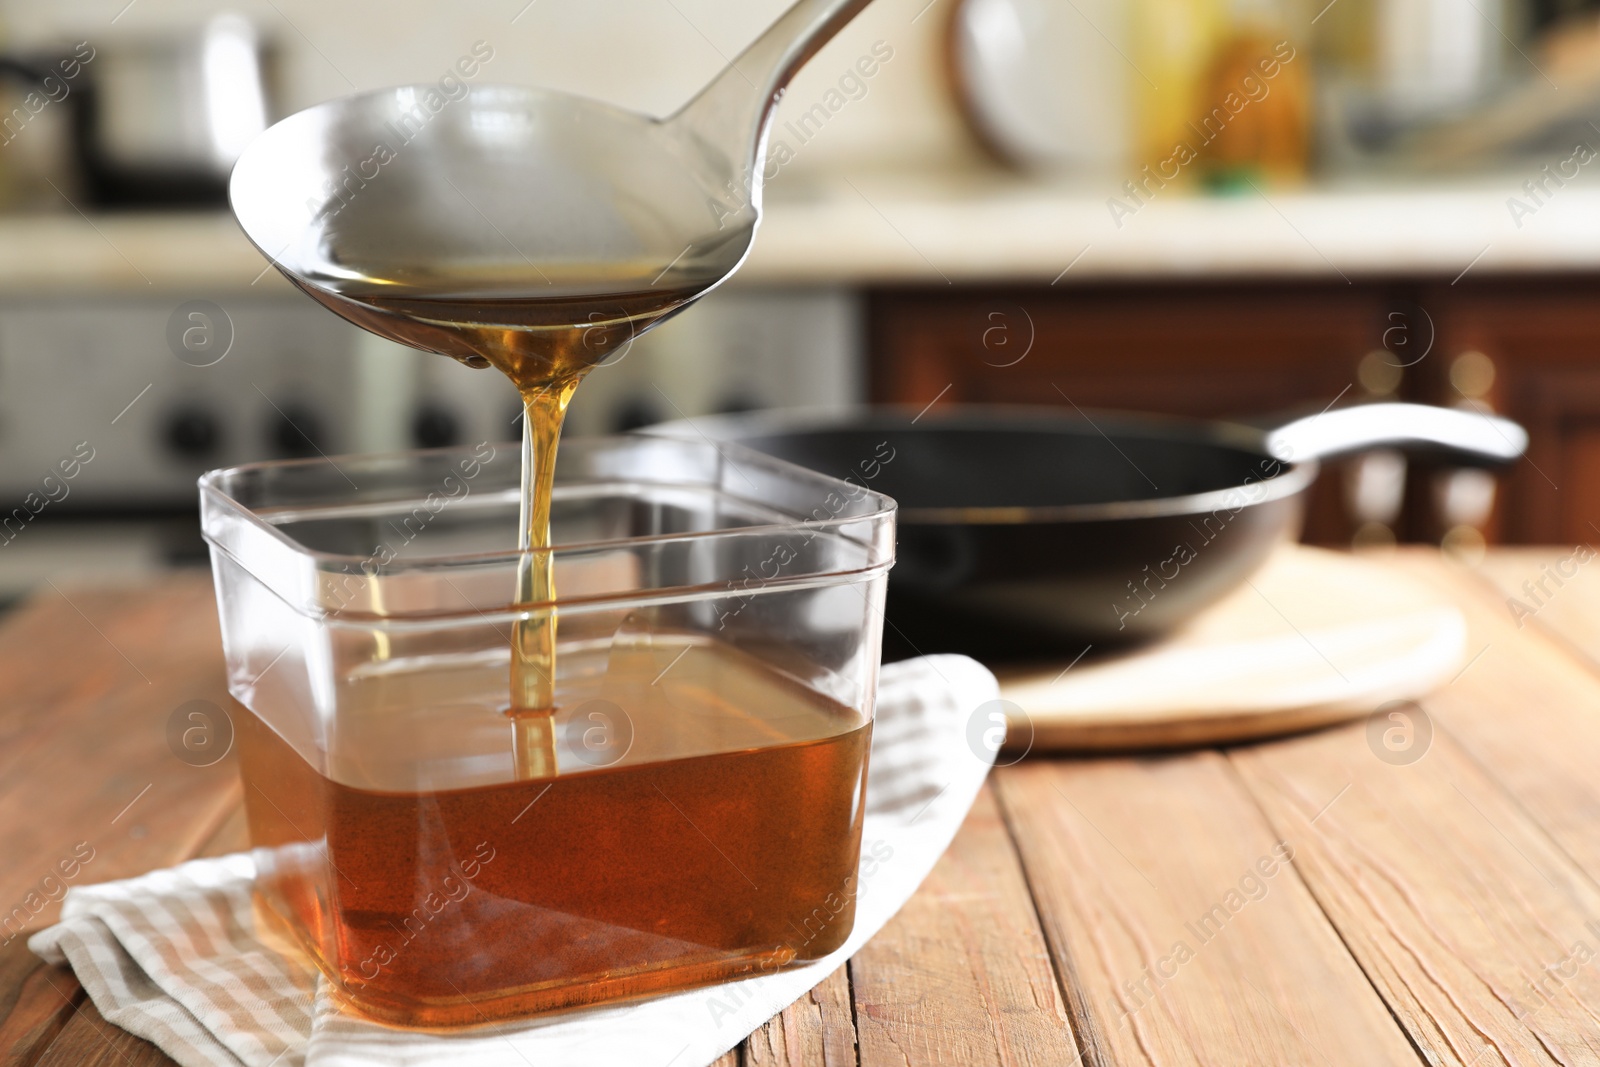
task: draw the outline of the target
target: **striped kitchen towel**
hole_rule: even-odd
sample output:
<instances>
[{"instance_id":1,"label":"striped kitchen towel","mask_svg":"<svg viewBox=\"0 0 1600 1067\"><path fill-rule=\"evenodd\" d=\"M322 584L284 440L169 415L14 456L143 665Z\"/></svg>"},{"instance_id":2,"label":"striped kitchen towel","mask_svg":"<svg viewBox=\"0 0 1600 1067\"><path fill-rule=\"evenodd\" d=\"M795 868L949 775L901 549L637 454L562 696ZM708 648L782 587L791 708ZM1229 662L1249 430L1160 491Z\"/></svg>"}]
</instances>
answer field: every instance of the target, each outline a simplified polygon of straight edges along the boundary
<instances>
[{"instance_id":1,"label":"striped kitchen towel","mask_svg":"<svg viewBox=\"0 0 1600 1067\"><path fill-rule=\"evenodd\" d=\"M830 974L886 923L920 884L957 831L993 762L998 689L990 672L964 656L935 656L883 667L870 760L855 927L845 946L817 963L778 973L633 1003L452 1032L419 1032L383 1026L340 1008L315 970L256 926L250 897L255 868L248 853L200 861L122 881L74 888L67 894L60 923L33 936L28 945L48 962L68 962L105 1019L149 1040L185 1067L418 1067L469 1062L482 1067L605 1067L704 1067Z\"/></svg>"}]
</instances>

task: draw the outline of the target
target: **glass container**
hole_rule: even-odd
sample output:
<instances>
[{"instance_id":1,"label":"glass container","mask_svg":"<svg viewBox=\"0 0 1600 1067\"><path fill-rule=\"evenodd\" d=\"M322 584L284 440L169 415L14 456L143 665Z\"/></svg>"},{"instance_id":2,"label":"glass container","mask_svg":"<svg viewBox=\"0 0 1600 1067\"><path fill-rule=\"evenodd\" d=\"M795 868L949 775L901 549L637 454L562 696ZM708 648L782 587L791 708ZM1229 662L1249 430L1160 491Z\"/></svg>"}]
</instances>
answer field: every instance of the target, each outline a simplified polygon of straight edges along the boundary
<instances>
[{"instance_id":1,"label":"glass container","mask_svg":"<svg viewBox=\"0 0 1600 1067\"><path fill-rule=\"evenodd\" d=\"M386 1022L425 1027L469 1024L662 992L815 960L840 946L851 929L886 577L893 560L894 503L860 480L843 482L735 447L644 435L563 443L553 500L554 601L516 605L519 450L512 445L258 464L211 472L201 479L202 526L211 551L230 689L241 705L235 732L257 873L257 913L307 953L351 1007ZM516 726L508 711L512 622L551 610L557 618L555 774L529 778L513 758Z\"/></svg>"}]
</instances>

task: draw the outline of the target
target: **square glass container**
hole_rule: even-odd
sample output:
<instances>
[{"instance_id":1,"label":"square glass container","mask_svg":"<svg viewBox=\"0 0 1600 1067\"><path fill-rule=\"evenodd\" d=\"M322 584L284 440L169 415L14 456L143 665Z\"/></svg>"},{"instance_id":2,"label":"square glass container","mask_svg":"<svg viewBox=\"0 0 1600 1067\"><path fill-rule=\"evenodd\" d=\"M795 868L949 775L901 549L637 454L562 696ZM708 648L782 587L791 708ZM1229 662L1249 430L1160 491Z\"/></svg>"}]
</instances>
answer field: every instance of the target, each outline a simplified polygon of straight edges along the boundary
<instances>
[{"instance_id":1,"label":"square glass container","mask_svg":"<svg viewBox=\"0 0 1600 1067\"><path fill-rule=\"evenodd\" d=\"M213 564L230 689L244 707L235 728L258 879L258 913L304 948L351 1006L378 1019L416 1027L469 1024L662 992L821 958L850 933L887 571L893 562L894 502L876 492L731 446L647 436L571 440L562 445L552 507L554 602L517 605L519 449L513 445L259 464L211 472L201 479L202 524ZM512 626L553 609L557 620L555 773L534 778L513 759L516 725L508 710Z\"/></svg>"}]
</instances>

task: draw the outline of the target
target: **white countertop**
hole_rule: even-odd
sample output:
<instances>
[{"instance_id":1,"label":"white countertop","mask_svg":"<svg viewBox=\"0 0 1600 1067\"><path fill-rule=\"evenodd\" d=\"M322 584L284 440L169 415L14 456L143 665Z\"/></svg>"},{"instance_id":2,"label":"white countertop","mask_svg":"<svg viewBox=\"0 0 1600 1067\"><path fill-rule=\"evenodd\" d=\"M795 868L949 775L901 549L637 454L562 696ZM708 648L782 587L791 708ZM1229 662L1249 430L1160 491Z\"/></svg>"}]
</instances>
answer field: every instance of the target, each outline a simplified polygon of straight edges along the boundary
<instances>
[{"instance_id":1,"label":"white countertop","mask_svg":"<svg viewBox=\"0 0 1600 1067\"><path fill-rule=\"evenodd\" d=\"M1164 189L1116 223L1106 200L1116 186L1064 188L993 177L933 180L905 175L868 174L798 189L789 184L768 200L763 226L737 285L982 282L1075 283L1093 279L1288 276L1335 281L1365 276L1424 275L1451 281L1470 266L1473 274L1600 270L1600 184L1569 184L1537 206L1519 186L1526 176L1511 175L1446 186L1380 186L1278 190L1217 198ZM282 291L283 282L225 215L71 215L0 218L0 293L18 295L105 293ZM1507 200L1515 195L1535 211L1514 220Z\"/></svg>"}]
</instances>

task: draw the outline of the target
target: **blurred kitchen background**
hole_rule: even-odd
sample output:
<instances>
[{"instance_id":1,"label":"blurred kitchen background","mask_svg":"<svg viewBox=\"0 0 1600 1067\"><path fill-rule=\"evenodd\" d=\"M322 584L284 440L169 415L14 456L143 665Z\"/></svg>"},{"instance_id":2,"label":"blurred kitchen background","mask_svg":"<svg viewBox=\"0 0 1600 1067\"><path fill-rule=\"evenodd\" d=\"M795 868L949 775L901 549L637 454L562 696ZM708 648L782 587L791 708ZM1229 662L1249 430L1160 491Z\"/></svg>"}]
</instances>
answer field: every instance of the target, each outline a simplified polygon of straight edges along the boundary
<instances>
[{"instance_id":1,"label":"blurred kitchen background","mask_svg":"<svg viewBox=\"0 0 1600 1067\"><path fill-rule=\"evenodd\" d=\"M1285 412L1392 397L1502 411L1530 429L1530 456L1506 474L1409 468L1398 454L1370 454L1320 482L1306 537L1322 544L1439 543L1469 558L1491 542L1585 542L1600 528L1600 3L1561 0L876 0L792 85L775 122L765 220L749 263L731 283L594 374L575 400L570 433L608 432L671 418L760 407L980 401L1268 419ZM371 339L292 291L236 229L222 197L230 160L262 124L323 99L394 83L437 82L475 48L492 54L468 84L499 81L561 87L657 114L674 109L776 16L788 0L480 0L459 4L314 0L0 0L0 600L53 576L125 575L200 558L193 479L209 467L270 458L514 438L516 403L503 379Z\"/></svg>"}]
</instances>

